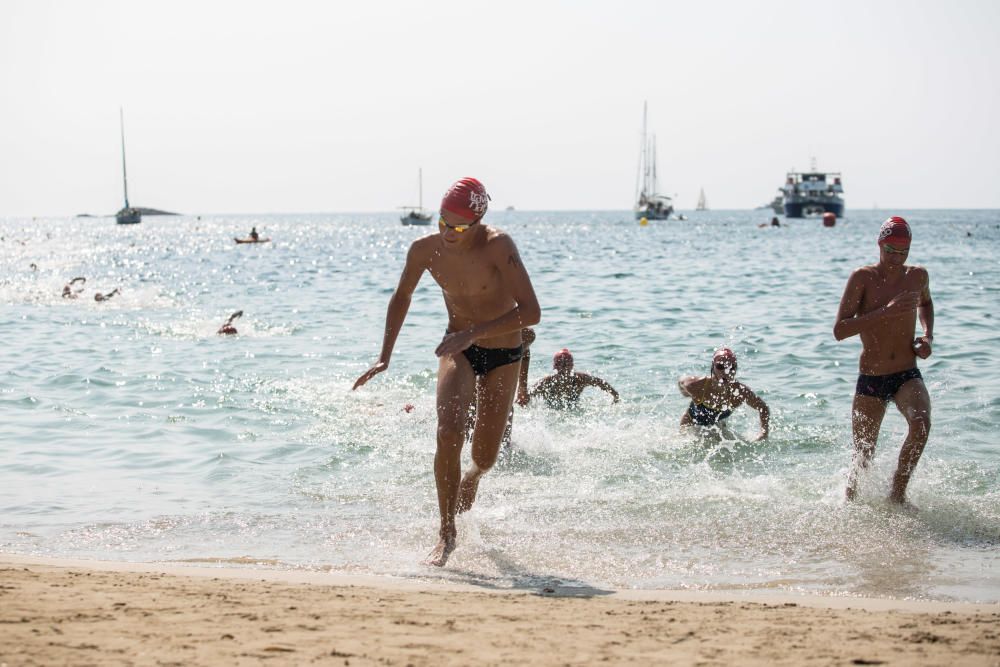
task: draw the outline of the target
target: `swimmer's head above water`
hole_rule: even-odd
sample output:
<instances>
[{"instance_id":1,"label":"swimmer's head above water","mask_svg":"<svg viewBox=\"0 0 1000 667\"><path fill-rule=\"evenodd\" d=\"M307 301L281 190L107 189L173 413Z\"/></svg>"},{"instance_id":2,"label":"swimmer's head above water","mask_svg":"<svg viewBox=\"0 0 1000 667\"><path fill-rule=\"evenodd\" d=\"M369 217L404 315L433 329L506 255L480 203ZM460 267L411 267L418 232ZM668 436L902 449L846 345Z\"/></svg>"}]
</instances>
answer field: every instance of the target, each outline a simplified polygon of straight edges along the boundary
<instances>
[{"instance_id":1,"label":"swimmer's head above water","mask_svg":"<svg viewBox=\"0 0 1000 667\"><path fill-rule=\"evenodd\" d=\"M483 184L475 178L469 177L464 177L452 184L442 198L440 209L442 215L447 212L464 220L471 224L480 221L487 211L490 198Z\"/></svg>"},{"instance_id":2,"label":"swimmer's head above water","mask_svg":"<svg viewBox=\"0 0 1000 667\"><path fill-rule=\"evenodd\" d=\"M899 216L892 216L883 222L880 228L878 243L880 245L890 244L896 246L909 246L912 239L912 234L909 226L906 220Z\"/></svg>"},{"instance_id":3,"label":"swimmer's head above water","mask_svg":"<svg viewBox=\"0 0 1000 667\"><path fill-rule=\"evenodd\" d=\"M731 378L735 377L738 365L735 353L730 348L725 347L717 349L713 356L712 365L712 375L717 376Z\"/></svg>"},{"instance_id":4,"label":"swimmer's head above water","mask_svg":"<svg viewBox=\"0 0 1000 667\"><path fill-rule=\"evenodd\" d=\"M563 348L553 356L553 368L557 371L571 371L574 364L573 356L567 348Z\"/></svg>"}]
</instances>

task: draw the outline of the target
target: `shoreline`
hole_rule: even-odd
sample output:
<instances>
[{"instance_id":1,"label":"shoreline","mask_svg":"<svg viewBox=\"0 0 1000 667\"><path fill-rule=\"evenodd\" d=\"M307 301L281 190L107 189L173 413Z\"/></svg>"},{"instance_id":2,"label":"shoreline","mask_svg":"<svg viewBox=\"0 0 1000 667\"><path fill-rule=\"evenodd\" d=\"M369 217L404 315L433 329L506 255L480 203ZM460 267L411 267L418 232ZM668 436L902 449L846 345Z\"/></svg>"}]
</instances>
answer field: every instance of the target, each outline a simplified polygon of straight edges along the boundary
<instances>
[{"instance_id":1,"label":"shoreline","mask_svg":"<svg viewBox=\"0 0 1000 667\"><path fill-rule=\"evenodd\" d=\"M484 589L469 585L314 572L194 566L172 563L121 563L0 555L0 665L93 664L284 664L410 665L531 663L544 665L665 662L687 664L929 664L1000 665L1000 604L948 603L807 596L750 596L698 591L616 591L586 596L565 591Z\"/></svg>"},{"instance_id":2,"label":"shoreline","mask_svg":"<svg viewBox=\"0 0 1000 667\"><path fill-rule=\"evenodd\" d=\"M308 568L283 568L266 559L214 559L206 558L160 561L111 561L23 555L0 552L0 568L19 566L86 570L114 573L146 574L242 581L259 581L279 584L325 586L435 593L477 593L514 596L529 595L553 598L598 598L631 601L715 603L727 602L772 605L791 604L818 609L880 611L901 611L919 613L963 612L974 613L1000 612L1000 602L975 602L824 595L815 593L762 592L758 589L609 589L574 586L549 586L502 588L434 579L432 575L411 578L391 575L355 574Z\"/></svg>"}]
</instances>

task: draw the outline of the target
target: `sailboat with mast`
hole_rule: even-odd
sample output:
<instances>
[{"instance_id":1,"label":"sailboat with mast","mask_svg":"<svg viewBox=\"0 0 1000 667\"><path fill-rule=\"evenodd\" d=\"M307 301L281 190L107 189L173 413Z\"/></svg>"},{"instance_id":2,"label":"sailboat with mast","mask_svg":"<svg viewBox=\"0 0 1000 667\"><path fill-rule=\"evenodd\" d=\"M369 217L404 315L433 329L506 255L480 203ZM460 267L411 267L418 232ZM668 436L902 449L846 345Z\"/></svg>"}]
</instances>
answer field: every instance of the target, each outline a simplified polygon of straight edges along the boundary
<instances>
[{"instance_id":1,"label":"sailboat with mast","mask_svg":"<svg viewBox=\"0 0 1000 667\"><path fill-rule=\"evenodd\" d=\"M705 194L703 188L701 188L698 200L696 207L696 210L700 211L704 211L708 210Z\"/></svg>"},{"instance_id":2,"label":"sailboat with mast","mask_svg":"<svg viewBox=\"0 0 1000 667\"><path fill-rule=\"evenodd\" d=\"M124 206L116 215L116 220L118 224L136 224L141 222L141 212L136 208L130 206L128 198L126 165L123 112L120 106L120 121L122 156L123 181L124 191Z\"/></svg>"},{"instance_id":3,"label":"sailboat with mast","mask_svg":"<svg viewBox=\"0 0 1000 667\"><path fill-rule=\"evenodd\" d=\"M668 220L674 209L672 197L659 192L657 173L656 144L655 134L651 135L647 134L647 105L644 101L642 133L636 189L636 204L634 210L636 219L659 220Z\"/></svg>"},{"instance_id":4,"label":"sailboat with mast","mask_svg":"<svg viewBox=\"0 0 1000 667\"><path fill-rule=\"evenodd\" d=\"M416 225L423 226L430 225L432 214L423 209L422 202L422 168L418 168L418 207L409 206L400 208L407 212L400 219L402 225Z\"/></svg>"}]
</instances>

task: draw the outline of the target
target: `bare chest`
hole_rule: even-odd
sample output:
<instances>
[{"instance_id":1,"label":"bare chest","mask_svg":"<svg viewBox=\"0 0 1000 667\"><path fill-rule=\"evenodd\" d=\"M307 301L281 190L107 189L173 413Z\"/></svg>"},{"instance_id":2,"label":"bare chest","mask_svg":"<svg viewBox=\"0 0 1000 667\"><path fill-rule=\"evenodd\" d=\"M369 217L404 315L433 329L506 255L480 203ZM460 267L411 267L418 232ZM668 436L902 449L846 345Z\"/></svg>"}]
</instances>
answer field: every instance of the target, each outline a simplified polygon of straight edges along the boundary
<instances>
[{"instance_id":1,"label":"bare chest","mask_svg":"<svg viewBox=\"0 0 1000 667\"><path fill-rule=\"evenodd\" d=\"M866 286L861 308L861 314L875 310L885 305L904 292L921 291L924 286L919 284L915 275L911 272L894 281L887 281L876 276L872 278Z\"/></svg>"},{"instance_id":2,"label":"bare chest","mask_svg":"<svg viewBox=\"0 0 1000 667\"><path fill-rule=\"evenodd\" d=\"M483 255L476 254L457 257L438 256L431 260L428 270L430 274L447 295L458 298L482 296L496 291L501 283L500 274L495 264Z\"/></svg>"}]
</instances>

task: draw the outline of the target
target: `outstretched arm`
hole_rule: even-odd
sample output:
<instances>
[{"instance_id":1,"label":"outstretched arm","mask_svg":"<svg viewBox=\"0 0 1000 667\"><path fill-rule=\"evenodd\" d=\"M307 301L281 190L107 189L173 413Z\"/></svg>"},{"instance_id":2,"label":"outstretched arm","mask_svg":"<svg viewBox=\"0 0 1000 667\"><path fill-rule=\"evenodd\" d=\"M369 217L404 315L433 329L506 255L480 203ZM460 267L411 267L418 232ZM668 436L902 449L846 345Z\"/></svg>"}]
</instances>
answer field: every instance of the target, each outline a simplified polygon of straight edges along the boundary
<instances>
[{"instance_id":1,"label":"outstretched arm","mask_svg":"<svg viewBox=\"0 0 1000 667\"><path fill-rule=\"evenodd\" d=\"M766 439L769 435L770 419L770 410L764 401L757 396L754 392L744 385L741 385L741 393L745 403L759 412L761 428L761 432L756 440L758 441Z\"/></svg>"},{"instance_id":2,"label":"outstretched arm","mask_svg":"<svg viewBox=\"0 0 1000 667\"><path fill-rule=\"evenodd\" d=\"M553 376L547 376L539 380L538 380L529 392L529 397L533 397L540 396L545 397L550 390L553 380Z\"/></svg>"},{"instance_id":3,"label":"outstretched arm","mask_svg":"<svg viewBox=\"0 0 1000 667\"><path fill-rule=\"evenodd\" d=\"M620 397L617 391L609 383L602 379L588 374L578 373L578 376L583 380L585 385L597 387L611 394L615 403L619 402Z\"/></svg>"},{"instance_id":4,"label":"outstretched arm","mask_svg":"<svg viewBox=\"0 0 1000 667\"><path fill-rule=\"evenodd\" d=\"M423 258L418 246L419 241L411 245L398 285L391 298L388 305L381 351L377 362L354 382L352 390L356 390L376 375L386 370L389 364L395 343L408 311L413 293L425 268Z\"/></svg>"}]
</instances>

